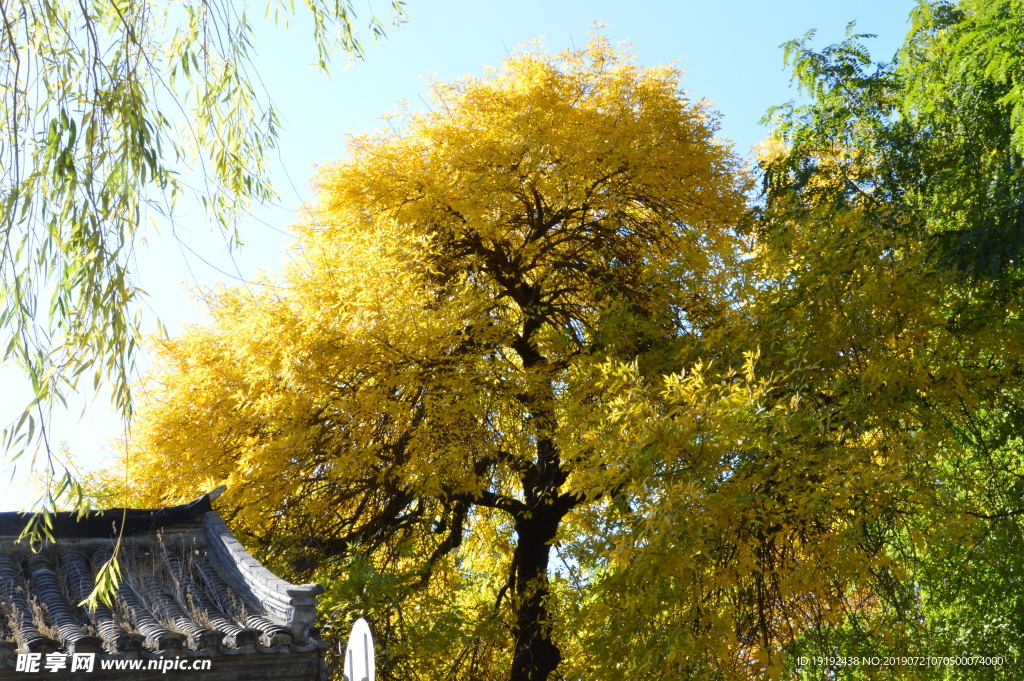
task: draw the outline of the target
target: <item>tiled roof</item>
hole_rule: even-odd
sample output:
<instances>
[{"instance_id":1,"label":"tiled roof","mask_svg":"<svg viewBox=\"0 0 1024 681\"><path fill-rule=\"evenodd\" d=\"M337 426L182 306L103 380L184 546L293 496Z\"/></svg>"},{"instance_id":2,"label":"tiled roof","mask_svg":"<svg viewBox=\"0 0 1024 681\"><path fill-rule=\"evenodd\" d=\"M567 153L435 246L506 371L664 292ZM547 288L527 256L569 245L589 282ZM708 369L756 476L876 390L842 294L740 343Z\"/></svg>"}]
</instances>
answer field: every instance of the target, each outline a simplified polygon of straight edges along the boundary
<instances>
[{"instance_id":1,"label":"tiled roof","mask_svg":"<svg viewBox=\"0 0 1024 681\"><path fill-rule=\"evenodd\" d=\"M0 514L0 671L13 669L17 652L50 653L96 653L105 658L207 657L230 658L308 654L320 659L322 646L312 627L319 585L292 585L271 574L242 547L210 505L209 496L185 506L149 511L135 511L125 524L120 553L122 576L113 604L90 611L78 605L93 590L96 571L110 558L115 546L114 529L126 516L122 510L109 511L80 526L69 516L61 516L55 524L55 538L34 554L24 542L14 541L25 519L18 514Z\"/></svg>"}]
</instances>

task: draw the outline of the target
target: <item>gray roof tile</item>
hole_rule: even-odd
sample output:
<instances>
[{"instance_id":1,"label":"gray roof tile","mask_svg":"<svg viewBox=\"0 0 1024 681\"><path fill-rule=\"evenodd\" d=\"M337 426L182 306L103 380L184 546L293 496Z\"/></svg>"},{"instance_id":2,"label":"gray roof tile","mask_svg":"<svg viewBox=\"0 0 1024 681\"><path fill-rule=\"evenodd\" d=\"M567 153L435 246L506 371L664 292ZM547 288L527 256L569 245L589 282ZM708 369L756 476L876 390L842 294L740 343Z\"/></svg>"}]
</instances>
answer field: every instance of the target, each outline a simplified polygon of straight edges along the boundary
<instances>
[{"instance_id":1,"label":"gray roof tile","mask_svg":"<svg viewBox=\"0 0 1024 681\"><path fill-rule=\"evenodd\" d=\"M24 542L15 543L12 528L17 529L15 514L0 514L0 548L0 671L13 665L14 652L96 652L106 656L136 658L170 653L190 656L261 655L287 653L321 655L323 644L316 640L312 624L318 585L292 585L276 577L245 551L207 501L179 507L136 512L133 535L122 539L119 556L122 578L113 603L90 611L79 605L93 589L98 568L111 557L116 539L103 537L96 522L89 523L83 536L76 536L74 524L64 518L57 538L33 553ZM160 528L159 518L171 519ZM138 517L157 519L140 523Z\"/></svg>"}]
</instances>

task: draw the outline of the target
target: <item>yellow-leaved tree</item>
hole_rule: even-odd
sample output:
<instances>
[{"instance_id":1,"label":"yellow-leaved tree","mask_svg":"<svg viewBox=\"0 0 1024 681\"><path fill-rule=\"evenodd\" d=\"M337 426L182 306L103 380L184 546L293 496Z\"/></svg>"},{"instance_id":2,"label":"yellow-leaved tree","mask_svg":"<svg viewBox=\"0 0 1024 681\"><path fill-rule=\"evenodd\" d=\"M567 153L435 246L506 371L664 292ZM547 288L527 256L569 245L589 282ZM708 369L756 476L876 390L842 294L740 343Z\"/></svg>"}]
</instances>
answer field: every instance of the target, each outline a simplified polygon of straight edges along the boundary
<instances>
[{"instance_id":1,"label":"yellow-leaved tree","mask_svg":"<svg viewBox=\"0 0 1024 681\"><path fill-rule=\"evenodd\" d=\"M340 634L352 613L370 613L382 645L381 679L701 678L745 678L782 673L781 644L838 611L853 579L883 558L858 549L864 515L891 504L884 484L900 481L865 431L809 449L804 434L820 432L816 412L801 413L795 377L757 376L756 339L729 331L745 327L748 254L742 234L750 179L726 143L716 138L716 114L684 96L676 68L642 66L597 36L585 48L554 55L526 48L483 77L433 84L427 112L400 115L392 131L355 137L344 160L323 168L315 179L320 198L303 214L290 268L255 291L233 287L207 292L211 322L157 345L158 366L144 387L126 466L136 504L173 503L222 482L229 486L220 506L252 549L293 578L326 584L325 631Z\"/></svg>"}]
</instances>

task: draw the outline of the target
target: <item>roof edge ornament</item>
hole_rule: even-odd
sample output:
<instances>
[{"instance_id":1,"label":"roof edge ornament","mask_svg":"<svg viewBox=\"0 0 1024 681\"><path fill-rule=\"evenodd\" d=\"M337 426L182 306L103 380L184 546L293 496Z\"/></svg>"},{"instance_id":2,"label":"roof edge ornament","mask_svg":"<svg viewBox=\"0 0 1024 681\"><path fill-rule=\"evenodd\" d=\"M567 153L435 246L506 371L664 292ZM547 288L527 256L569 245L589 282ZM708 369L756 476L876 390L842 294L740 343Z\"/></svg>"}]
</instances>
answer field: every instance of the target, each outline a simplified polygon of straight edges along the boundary
<instances>
[{"instance_id":1,"label":"roof edge ornament","mask_svg":"<svg viewBox=\"0 0 1024 681\"><path fill-rule=\"evenodd\" d=\"M317 596L325 592L319 584L292 584L278 577L268 570L247 551L233 534L218 513L212 511L206 513L203 526L208 551L214 568L228 585L262 605L270 619L287 628L297 643L305 644L313 634Z\"/></svg>"},{"instance_id":2,"label":"roof edge ornament","mask_svg":"<svg viewBox=\"0 0 1024 681\"><path fill-rule=\"evenodd\" d=\"M226 485L220 485L205 495L208 500L212 502L222 495L228 489Z\"/></svg>"}]
</instances>

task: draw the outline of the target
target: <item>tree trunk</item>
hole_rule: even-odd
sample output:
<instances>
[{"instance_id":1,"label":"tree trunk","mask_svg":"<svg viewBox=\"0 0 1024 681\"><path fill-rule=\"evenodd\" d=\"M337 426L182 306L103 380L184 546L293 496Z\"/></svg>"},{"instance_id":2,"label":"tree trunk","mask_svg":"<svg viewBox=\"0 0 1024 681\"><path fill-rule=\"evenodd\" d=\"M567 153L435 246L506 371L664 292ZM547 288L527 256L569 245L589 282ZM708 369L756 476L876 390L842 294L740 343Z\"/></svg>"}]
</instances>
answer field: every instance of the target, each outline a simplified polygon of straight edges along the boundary
<instances>
[{"instance_id":1,"label":"tree trunk","mask_svg":"<svg viewBox=\"0 0 1024 681\"><path fill-rule=\"evenodd\" d=\"M529 518L517 518L515 524L518 539L515 555L515 605L517 609L517 622L515 646L510 681L546 681L561 662L561 653L551 639L551 619L546 604L549 592L548 565L551 546L564 511L552 504L535 506Z\"/></svg>"}]
</instances>

